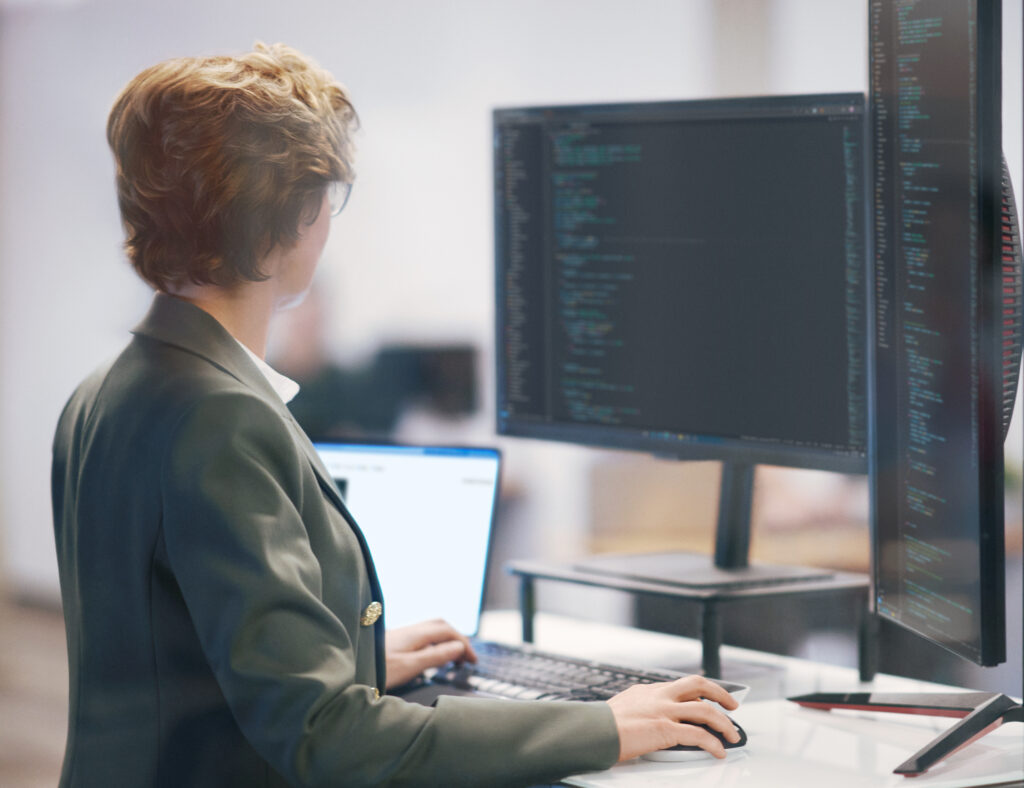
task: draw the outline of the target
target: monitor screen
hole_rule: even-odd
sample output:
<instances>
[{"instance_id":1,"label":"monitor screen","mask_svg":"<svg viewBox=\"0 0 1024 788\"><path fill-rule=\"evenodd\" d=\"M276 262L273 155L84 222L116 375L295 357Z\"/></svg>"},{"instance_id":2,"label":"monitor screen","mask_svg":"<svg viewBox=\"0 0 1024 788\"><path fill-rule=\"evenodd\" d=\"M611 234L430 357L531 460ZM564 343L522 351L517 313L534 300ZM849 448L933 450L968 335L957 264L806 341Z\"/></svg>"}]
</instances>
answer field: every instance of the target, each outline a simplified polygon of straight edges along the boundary
<instances>
[{"instance_id":1,"label":"monitor screen","mask_svg":"<svg viewBox=\"0 0 1024 788\"><path fill-rule=\"evenodd\" d=\"M1000 37L998 3L972 0L876 0L870 4L872 151L874 174L874 250L873 349L875 374L870 417L875 612L981 665L992 665L1005 660L1005 619L1000 324L1001 265L996 256L1000 191Z\"/></svg>"},{"instance_id":2,"label":"monitor screen","mask_svg":"<svg viewBox=\"0 0 1024 788\"><path fill-rule=\"evenodd\" d=\"M647 451L671 457L736 460L856 472L866 471L866 219L865 100L860 93L626 104L499 109L494 114L498 379L498 429L499 433Z\"/></svg>"}]
</instances>

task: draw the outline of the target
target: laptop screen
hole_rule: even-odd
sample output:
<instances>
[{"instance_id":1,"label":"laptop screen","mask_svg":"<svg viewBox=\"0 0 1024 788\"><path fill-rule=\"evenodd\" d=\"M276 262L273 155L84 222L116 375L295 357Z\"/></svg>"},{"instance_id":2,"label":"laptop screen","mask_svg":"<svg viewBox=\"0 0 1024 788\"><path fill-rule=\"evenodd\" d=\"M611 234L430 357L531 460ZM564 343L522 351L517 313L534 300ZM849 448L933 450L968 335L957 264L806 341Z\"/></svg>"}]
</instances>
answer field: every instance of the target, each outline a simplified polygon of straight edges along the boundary
<instances>
[{"instance_id":1,"label":"laptop screen","mask_svg":"<svg viewBox=\"0 0 1024 788\"><path fill-rule=\"evenodd\" d=\"M368 542L383 592L388 628L441 617L465 634L475 634L483 596L492 521L498 490L500 455L495 449L434 447L318 442L314 445L335 482L346 504Z\"/></svg>"}]
</instances>

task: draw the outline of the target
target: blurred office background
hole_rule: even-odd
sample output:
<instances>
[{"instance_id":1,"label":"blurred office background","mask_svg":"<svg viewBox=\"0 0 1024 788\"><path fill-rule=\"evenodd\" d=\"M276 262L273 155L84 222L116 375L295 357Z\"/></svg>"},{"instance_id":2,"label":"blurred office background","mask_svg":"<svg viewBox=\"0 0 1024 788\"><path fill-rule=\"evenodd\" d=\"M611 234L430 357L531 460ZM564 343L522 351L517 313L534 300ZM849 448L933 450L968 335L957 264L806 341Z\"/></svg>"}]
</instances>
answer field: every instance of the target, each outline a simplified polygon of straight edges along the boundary
<instances>
[{"instance_id":1,"label":"blurred office background","mask_svg":"<svg viewBox=\"0 0 1024 788\"><path fill-rule=\"evenodd\" d=\"M507 457L497 555L560 559L600 550L711 549L718 470L714 463L672 463L635 455L494 436L491 110L503 106L867 90L867 0L359 0L177 0L0 0L0 601L0 784L52 784L63 743L64 661L48 485L51 436L62 405L81 377L119 351L150 299L124 259L104 122L113 97L138 70L166 57L245 50L256 40L285 42L312 56L348 85L361 118L356 183L350 204L333 225L308 310L284 318L270 352L281 369L328 362L341 376L358 410L360 393L387 381L392 393L385 407L323 427L412 441L499 445ZM862 478L772 468L759 471L754 518L754 558L867 571L867 486ZM1020 422L1007 448L1014 481L1008 513L1010 660L1000 671L969 671L927 648L883 669L1019 694L1021 654ZM828 614L800 609L780 639L743 621L725 636L752 645L853 664L852 611ZM1021 0L1004 0L1004 149L1021 200ZM541 588L545 608L621 622L631 619L629 600L582 590ZM513 581L499 572L492 577L489 605L511 607L515 602ZM318 338L313 362L292 340L297 332ZM27 738L33 724L52 733L49 744Z\"/></svg>"}]
</instances>

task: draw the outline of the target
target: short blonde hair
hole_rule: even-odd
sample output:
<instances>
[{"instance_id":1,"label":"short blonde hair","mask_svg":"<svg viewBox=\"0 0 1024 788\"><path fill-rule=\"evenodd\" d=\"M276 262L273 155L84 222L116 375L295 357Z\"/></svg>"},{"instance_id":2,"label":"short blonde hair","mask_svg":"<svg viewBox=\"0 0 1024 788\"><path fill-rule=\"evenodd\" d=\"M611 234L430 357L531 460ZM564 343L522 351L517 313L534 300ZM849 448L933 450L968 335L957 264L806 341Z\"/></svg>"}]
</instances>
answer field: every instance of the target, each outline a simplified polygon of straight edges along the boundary
<instances>
[{"instance_id":1,"label":"short blonde hair","mask_svg":"<svg viewBox=\"0 0 1024 788\"><path fill-rule=\"evenodd\" d=\"M266 279L259 262L277 245L288 246L297 241L300 222L314 219L326 187L333 181L353 181L352 138L358 120L344 88L327 72L289 46L257 44L247 55L172 59L150 67L135 77L116 99L107 123L107 140L115 156L118 200L126 235L125 250L139 275L157 289L188 282L230 287L247 280Z\"/></svg>"}]
</instances>

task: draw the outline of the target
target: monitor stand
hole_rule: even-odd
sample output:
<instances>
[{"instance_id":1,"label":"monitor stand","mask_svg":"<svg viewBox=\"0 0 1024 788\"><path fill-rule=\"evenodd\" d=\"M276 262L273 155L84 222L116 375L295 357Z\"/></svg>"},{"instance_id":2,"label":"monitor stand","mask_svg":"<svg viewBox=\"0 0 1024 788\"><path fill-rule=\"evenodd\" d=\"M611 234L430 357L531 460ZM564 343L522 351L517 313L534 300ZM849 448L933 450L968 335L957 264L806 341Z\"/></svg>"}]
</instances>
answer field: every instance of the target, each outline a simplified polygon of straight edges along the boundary
<instances>
[{"instance_id":1,"label":"monitor stand","mask_svg":"<svg viewBox=\"0 0 1024 788\"><path fill-rule=\"evenodd\" d=\"M723 461L714 555L713 562L704 554L672 552L641 554L616 554L592 556L575 562L576 567L585 571L642 581L647 580L690 588L732 590L827 579L835 574L827 570L814 568L749 562L749 552L755 466L751 463Z\"/></svg>"},{"instance_id":2,"label":"monitor stand","mask_svg":"<svg viewBox=\"0 0 1024 788\"><path fill-rule=\"evenodd\" d=\"M903 763L894 769L894 773L909 777L921 775L937 763L982 737L1006 722L1024 722L1024 707L1007 696L998 693L967 692L963 693L819 693L788 698L803 707L827 710L842 709L962 718L959 722L941 734Z\"/></svg>"}]
</instances>

